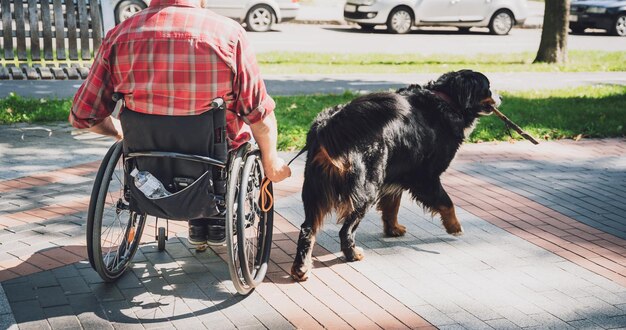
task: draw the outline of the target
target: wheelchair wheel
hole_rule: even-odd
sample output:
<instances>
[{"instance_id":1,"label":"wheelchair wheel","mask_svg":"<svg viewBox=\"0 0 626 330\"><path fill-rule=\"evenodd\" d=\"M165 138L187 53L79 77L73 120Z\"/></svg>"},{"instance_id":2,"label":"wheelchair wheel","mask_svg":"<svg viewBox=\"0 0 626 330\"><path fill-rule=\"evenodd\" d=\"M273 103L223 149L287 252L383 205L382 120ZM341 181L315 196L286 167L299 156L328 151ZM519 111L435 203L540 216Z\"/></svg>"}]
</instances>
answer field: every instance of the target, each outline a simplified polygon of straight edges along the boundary
<instances>
[{"instance_id":1,"label":"wheelchair wheel","mask_svg":"<svg viewBox=\"0 0 626 330\"><path fill-rule=\"evenodd\" d=\"M95 180L88 211L87 232L87 245L89 260L92 266L104 281L110 282L114 281L121 276L128 267L139 245L146 219L145 215L130 211L128 202L124 199L124 172L122 156L122 142L116 142L109 150L102 162Z\"/></svg>"},{"instance_id":2,"label":"wheelchair wheel","mask_svg":"<svg viewBox=\"0 0 626 330\"><path fill-rule=\"evenodd\" d=\"M165 249L166 242L167 238L166 231L165 227L160 227L158 228L157 241L157 247L158 251L164 251Z\"/></svg>"},{"instance_id":3,"label":"wheelchair wheel","mask_svg":"<svg viewBox=\"0 0 626 330\"><path fill-rule=\"evenodd\" d=\"M233 161L230 174L227 196L227 210L226 233L229 261L229 269L232 281L239 294L246 295L264 280L267 269L271 248L273 224L273 206L267 213L261 210L260 202L261 186L263 175L259 151L255 150L244 156L240 153L236 155ZM267 187L271 190L271 184Z\"/></svg>"}]
</instances>

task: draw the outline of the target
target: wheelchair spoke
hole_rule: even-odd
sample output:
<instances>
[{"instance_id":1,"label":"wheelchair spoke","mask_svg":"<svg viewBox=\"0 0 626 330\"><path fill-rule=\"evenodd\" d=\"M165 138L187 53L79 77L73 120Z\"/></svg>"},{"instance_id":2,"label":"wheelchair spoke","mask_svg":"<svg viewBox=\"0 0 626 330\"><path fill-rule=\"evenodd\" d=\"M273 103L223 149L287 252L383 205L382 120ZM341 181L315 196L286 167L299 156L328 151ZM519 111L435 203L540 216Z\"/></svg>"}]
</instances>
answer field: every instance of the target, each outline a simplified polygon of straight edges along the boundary
<instances>
[{"instance_id":1,"label":"wheelchair spoke","mask_svg":"<svg viewBox=\"0 0 626 330\"><path fill-rule=\"evenodd\" d=\"M145 223L145 215L136 213L130 210L130 206L124 197L124 185L122 144L118 141L109 150L102 163L95 180L88 214L87 233L88 252L90 263L104 281L110 282L114 281L122 275L127 268L138 247Z\"/></svg>"},{"instance_id":2,"label":"wheelchair spoke","mask_svg":"<svg viewBox=\"0 0 626 330\"><path fill-rule=\"evenodd\" d=\"M123 182L119 174L123 170L119 162L109 181L109 188L107 192L105 207L103 211L102 226L104 239L101 239L101 244L105 268L111 272L115 272L126 263L128 251L130 251L130 245L135 238L128 238L128 233L134 226L132 219L133 215L130 211L128 204L124 202L123 195Z\"/></svg>"}]
</instances>

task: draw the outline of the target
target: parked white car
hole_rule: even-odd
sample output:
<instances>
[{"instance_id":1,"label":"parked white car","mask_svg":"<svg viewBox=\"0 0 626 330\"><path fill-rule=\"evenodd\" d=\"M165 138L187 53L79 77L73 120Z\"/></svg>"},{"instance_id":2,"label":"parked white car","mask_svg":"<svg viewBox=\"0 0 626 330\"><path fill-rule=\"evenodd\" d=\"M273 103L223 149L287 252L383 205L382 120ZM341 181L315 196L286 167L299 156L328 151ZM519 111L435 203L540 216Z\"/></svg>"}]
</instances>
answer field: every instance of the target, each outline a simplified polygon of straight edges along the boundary
<instances>
[{"instance_id":1,"label":"parked white car","mask_svg":"<svg viewBox=\"0 0 626 330\"><path fill-rule=\"evenodd\" d=\"M492 34L507 35L514 25L522 25L528 15L527 0L347 0L344 9L344 17L346 21L358 23L365 30L372 30L377 25L386 25L390 32L401 34L409 32L413 26L453 26L465 31L472 27L488 27Z\"/></svg>"},{"instance_id":2,"label":"parked white car","mask_svg":"<svg viewBox=\"0 0 626 330\"><path fill-rule=\"evenodd\" d=\"M206 0L207 7L217 13L243 23L249 31L263 32L270 30L273 24L287 21L295 19L299 10L299 0Z\"/></svg>"},{"instance_id":3,"label":"parked white car","mask_svg":"<svg viewBox=\"0 0 626 330\"><path fill-rule=\"evenodd\" d=\"M292 20L296 18L300 6L298 0L206 0L206 7L221 15L231 18L245 25L246 28L251 31L262 32L270 30L273 24ZM149 4L150 0L111 0L115 13L116 23L119 23L143 9Z\"/></svg>"}]
</instances>

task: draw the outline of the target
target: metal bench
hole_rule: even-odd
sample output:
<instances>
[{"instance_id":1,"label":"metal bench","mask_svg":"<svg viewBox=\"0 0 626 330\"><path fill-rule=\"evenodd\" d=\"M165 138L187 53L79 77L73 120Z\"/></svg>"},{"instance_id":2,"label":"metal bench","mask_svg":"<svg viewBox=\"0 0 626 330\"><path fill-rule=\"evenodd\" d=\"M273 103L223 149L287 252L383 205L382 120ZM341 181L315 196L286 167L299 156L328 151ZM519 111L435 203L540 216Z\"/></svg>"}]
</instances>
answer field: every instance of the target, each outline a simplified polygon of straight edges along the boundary
<instances>
[{"instance_id":1,"label":"metal bench","mask_svg":"<svg viewBox=\"0 0 626 330\"><path fill-rule=\"evenodd\" d=\"M92 58L102 42L104 31L112 27L113 14L108 0L101 1L97 0L1 0L0 15L2 22L0 33L2 42L0 56L0 80L77 79L86 79Z\"/></svg>"}]
</instances>

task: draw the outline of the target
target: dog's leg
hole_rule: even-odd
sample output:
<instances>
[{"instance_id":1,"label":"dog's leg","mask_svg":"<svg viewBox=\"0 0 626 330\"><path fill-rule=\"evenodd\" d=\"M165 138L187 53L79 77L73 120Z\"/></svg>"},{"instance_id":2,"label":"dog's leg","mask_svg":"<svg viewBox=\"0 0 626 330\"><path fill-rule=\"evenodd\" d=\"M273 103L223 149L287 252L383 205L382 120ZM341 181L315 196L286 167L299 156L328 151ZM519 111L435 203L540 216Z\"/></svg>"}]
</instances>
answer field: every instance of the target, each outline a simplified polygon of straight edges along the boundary
<instances>
[{"instance_id":1,"label":"dog's leg","mask_svg":"<svg viewBox=\"0 0 626 330\"><path fill-rule=\"evenodd\" d=\"M384 228L384 232L386 236L391 237L396 237L403 236L406 232L406 227L398 223L398 219L397 217L399 209L402 196L400 193L396 195L383 195L378 202L377 209L382 212L382 219Z\"/></svg>"},{"instance_id":2,"label":"dog's leg","mask_svg":"<svg viewBox=\"0 0 626 330\"><path fill-rule=\"evenodd\" d=\"M433 209L441 215L442 223L446 230L448 234L455 236L459 236L463 234L463 230L461 225L456 215L453 203L447 193L444 189L439 180L437 182L438 186L436 189L437 192L436 197L435 206Z\"/></svg>"},{"instance_id":3,"label":"dog's leg","mask_svg":"<svg viewBox=\"0 0 626 330\"><path fill-rule=\"evenodd\" d=\"M302 192L302 197L305 214L305 221L301 226L295 258L291 270L291 275L294 280L299 281L304 281L308 279L308 273L312 267L312 253L315 242L315 236L317 231L321 229L325 215L329 213L331 205L329 188L322 184L329 180L317 180L323 175L316 171L320 168L307 164Z\"/></svg>"},{"instance_id":4,"label":"dog's leg","mask_svg":"<svg viewBox=\"0 0 626 330\"><path fill-rule=\"evenodd\" d=\"M435 213L439 213L441 217L442 223L448 233L455 236L459 236L462 235L463 231L462 227L456 216L456 215L453 203L441 184L440 180L436 180L427 185L422 186L418 191L412 191L418 200Z\"/></svg>"},{"instance_id":5,"label":"dog's leg","mask_svg":"<svg viewBox=\"0 0 626 330\"><path fill-rule=\"evenodd\" d=\"M463 230L461 225L456 215L454 206L450 200L450 205L444 205L440 206L437 210L441 216L443 224L448 234L454 235L455 236L459 236L463 234Z\"/></svg>"},{"instance_id":6,"label":"dog's leg","mask_svg":"<svg viewBox=\"0 0 626 330\"><path fill-rule=\"evenodd\" d=\"M367 207L363 206L352 212L345 217L343 225L339 233L341 249L347 261L349 262L362 260L364 256L362 248L356 246L355 241L355 231L365 214Z\"/></svg>"},{"instance_id":7,"label":"dog's leg","mask_svg":"<svg viewBox=\"0 0 626 330\"><path fill-rule=\"evenodd\" d=\"M296 255L291 270L291 276L296 281L306 281L308 278L308 273L312 266L312 253L315 242L315 236L312 231L312 227L307 227L306 222L302 226L300 232L298 242Z\"/></svg>"}]
</instances>

